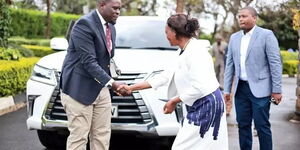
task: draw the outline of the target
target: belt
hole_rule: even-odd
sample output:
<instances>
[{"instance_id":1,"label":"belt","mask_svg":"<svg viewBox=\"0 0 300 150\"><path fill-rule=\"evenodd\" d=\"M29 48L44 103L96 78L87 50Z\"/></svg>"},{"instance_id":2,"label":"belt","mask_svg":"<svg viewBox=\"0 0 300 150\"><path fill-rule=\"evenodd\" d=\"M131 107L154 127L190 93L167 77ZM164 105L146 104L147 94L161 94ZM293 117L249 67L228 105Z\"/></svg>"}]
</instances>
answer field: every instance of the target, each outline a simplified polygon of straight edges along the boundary
<instances>
[{"instance_id":1,"label":"belt","mask_svg":"<svg viewBox=\"0 0 300 150\"><path fill-rule=\"evenodd\" d=\"M244 83L248 84L248 81L246 80L241 80L240 78L239 83Z\"/></svg>"}]
</instances>

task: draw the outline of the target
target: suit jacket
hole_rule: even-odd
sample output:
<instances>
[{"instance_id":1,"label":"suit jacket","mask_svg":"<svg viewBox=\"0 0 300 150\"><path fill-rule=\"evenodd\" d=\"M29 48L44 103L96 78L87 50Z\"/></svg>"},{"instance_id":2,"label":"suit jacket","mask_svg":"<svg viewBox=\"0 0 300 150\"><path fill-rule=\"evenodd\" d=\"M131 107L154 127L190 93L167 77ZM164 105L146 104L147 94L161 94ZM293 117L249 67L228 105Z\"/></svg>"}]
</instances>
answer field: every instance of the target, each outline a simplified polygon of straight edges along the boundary
<instances>
[{"instance_id":1,"label":"suit jacket","mask_svg":"<svg viewBox=\"0 0 300 150\"><path fill-rule=\"evenodd\" d=\"M106 44L106 40L104 30L101 22L96 10L95 10L90 13L82 17L77 21L72 30L66 57L65 58L62 69L60 84L63 93L67 94L74 99L80 102L80 103L88 105L93 103L98 95L100 91L108 82L111 78L109 69L110 59L114 55L115 39L116 34L115 29L113 25L109 24L111 30L112 36L112 55L110 56L107 49Z\"/></svg>"},{"instance_id":2,"label":"suit jacket","mask_svg":"<svg viewBox=\"0 0 300 150\"><path fill-rule=\"evenodd\" d=\"M278 42L272 31L256 26L252 34L247 51L246 56L245 66L249 84L251 91L255 97L259 98L269 96L273 93L281 93L282 73L282 66L279 45L278 47ZM226 62L224 81L224 93L230 93L231 88L232 84L232 80L235 74L235 79L234 94L236 91L240 76L240 57L241 39L243 35L243 31L240 31L233 34L230 38Z\"/></svg>"},{"instance_id":3,"label":"suit jacket","mask_svg":"<svg viewBox=\"0 0 300 150\"><path fill-rule=\"evenodd\" d=\"M215 91L219 86L219 84L216 78L213 65L213 60L211 56L207 50L204 43L200 40L192 39L186 47L183 53L179 57L178 55L178 60L173 60L177 65L172 69L158 75L153 78L148 80L149 84L154 88L157 88L163 85L168 84L168 99L174 98L175 96L179 96L182 101L187 105L192 106L194 102L198 99L208 95ZM178 54L179 54L179 49Z\"/></svg>"}]
</instances>

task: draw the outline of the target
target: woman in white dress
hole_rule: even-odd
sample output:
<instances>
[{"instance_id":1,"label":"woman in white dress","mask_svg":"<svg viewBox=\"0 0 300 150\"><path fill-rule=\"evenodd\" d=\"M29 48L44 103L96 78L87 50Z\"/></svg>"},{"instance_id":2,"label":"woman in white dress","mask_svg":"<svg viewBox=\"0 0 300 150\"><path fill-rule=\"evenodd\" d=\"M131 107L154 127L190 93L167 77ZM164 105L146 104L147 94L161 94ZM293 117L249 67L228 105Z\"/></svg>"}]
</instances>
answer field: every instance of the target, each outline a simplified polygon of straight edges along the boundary
<instances>
[{"instance_id":1,"label":"woman in white dress","mask_svg":"<svg viewBox=\"0 0 300 150\"><path fill-rule=\"evenodd\" d=\"M181 102L185 104L187 109L187 114L172 146L172 150L228 150L228 141L226 117L224 114L224 102L221 91L219 89L219 84L215 75L212 57L206 49L201 41L194 38L199 30L199 24L196 18L190 18L184 14L176 14L168 18L167 24L165 30L167 38L172 46L179 46L178 55L178 60L178 64L170 77L163 73L150 80L134 84L130 86L124 85L119 87L119 91L126 89L129 94L133 91L150 88L156 88L169 83L168 92L169 101L164 105L164 113L168 114L173 112L176 106L176 104Z\"/></svg>"}]
</instances>

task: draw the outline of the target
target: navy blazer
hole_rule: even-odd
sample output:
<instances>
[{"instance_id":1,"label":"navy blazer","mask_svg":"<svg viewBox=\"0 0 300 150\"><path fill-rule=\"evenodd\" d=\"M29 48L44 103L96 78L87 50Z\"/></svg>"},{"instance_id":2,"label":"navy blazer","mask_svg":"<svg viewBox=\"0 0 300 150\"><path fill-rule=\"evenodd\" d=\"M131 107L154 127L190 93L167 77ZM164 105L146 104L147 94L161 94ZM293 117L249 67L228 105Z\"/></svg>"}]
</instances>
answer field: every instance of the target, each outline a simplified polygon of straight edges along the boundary
<instances>
[{"instance_id":1,"label":"navy blazer","mask_svg":"<svg viewBox=\"0 0 300 150\"><path fill-rule=\"evenodd\" d=\"M80 18L75 24L72 30L69 42L69 46L67 50L67 54L63 63L61 76L60 81L60 87L63 93L64 93L83 104L88 105L93 103L97 97L102 88L106 85L111 78L109 69L110 59L114 54L116 32L115 31L115 27L111 24L109 24L111 30L112 36L112 55L110 56L107 49L106 44L106 40L104 30L101 22L96 10L95 10L90 13Z\"/></svg>"}]
</instances>

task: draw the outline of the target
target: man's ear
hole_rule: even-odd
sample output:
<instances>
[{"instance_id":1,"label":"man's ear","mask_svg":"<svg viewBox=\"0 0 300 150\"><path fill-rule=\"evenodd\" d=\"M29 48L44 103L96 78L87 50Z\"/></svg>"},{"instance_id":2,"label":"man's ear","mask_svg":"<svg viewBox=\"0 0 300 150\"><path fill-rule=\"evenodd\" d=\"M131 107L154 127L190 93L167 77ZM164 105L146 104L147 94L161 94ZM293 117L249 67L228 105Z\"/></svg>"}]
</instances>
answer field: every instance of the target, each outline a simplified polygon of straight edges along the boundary
<instances>
[{"instance_id":1,"label":"man's ear","mask_svg":"<svg viewBox=\"0 0 300 150\"><path fill-rule=\"evenodd\" d=\"M107 4L103 1L101 2L100 3L99 1L98 6L101 7Z\"/></svg>"}]
</instances>

